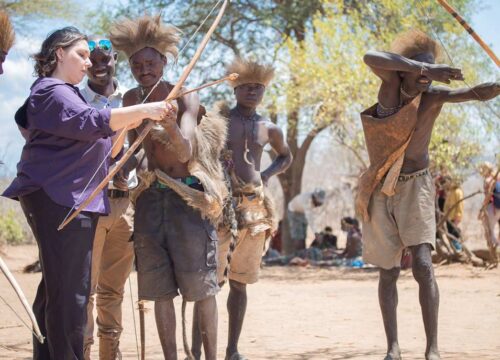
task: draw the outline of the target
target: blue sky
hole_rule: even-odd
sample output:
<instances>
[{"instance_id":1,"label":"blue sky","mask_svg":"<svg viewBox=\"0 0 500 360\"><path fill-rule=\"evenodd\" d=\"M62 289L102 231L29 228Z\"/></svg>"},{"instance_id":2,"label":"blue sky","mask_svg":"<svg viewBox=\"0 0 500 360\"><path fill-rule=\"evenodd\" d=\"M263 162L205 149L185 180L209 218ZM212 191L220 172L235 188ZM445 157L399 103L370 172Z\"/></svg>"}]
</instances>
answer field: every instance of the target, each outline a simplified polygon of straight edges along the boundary
<instances>
[{"instance_id":1,"label":"blue sky","mask_svg":"<svg viewBox=\"0 0 500 360\"><path fill-rule=\"evenodd\" d=\"M4 74L0 78L0 156L6 163L6 167L1 168L0 175L13 175L15 171L15 165L19 158L23 143L22 139L13 120L14 113L23 102L29 93L29 88L34 79L33 74L33 65L27 56L38 50L41 42L48 31L69 24L59 20L47 20L39 23L29 32L18 36L16 43L4 64ZM473 27L476 31L496 52L500 57L500 41L498 19L500 19L500 0L479 1L478 12L470 19ZM97 7L101 2L97 0L80 1L88 7ZM492 80L498 80L498 74L492 74ZM464 38L468 37L467 33L463 33ZM116 2L124 2L119 0L112 0ZM450 22L454 21L450 16Z\"/></svg>"}]
</instances>

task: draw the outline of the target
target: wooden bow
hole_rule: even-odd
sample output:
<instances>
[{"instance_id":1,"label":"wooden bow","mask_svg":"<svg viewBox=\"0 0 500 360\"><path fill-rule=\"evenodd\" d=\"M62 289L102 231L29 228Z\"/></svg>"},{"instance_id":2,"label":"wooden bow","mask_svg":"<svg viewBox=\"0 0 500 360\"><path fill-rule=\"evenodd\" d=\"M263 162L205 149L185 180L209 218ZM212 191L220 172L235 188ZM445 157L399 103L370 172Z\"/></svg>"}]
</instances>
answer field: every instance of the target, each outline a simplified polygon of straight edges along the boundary
<instances>
[{"instance_id":1,"label":"wooden bow","mask_svg":"<svg viewBox=\"0 0 500 360\"><path fill-rule=\"evenodd\" d=\"M0 268L15 291L29 317L33 327L32 331L33 333L40 343L44 344L44 337L41 332L34 314L21 288L16 280L1 257L0 258Z\"/></svg>"},{"instance_id":2,"label":"wooden bow","mask_svg":"<svg viewBox=\"0 0 500 360\"><path fill-rule=\"evenodd\" d=\"M58 230L61 230L72 220L107 186L109 182L135 151L140 144L148 134L154 125L154 121L149 121L143 129L134 143L129 148L122 158L117 162L113 168L90 195L84 200L76 210L59 225ZM219 23L230 0L225 0L216 18L208 31L205 35L195 54L181 75L180 78L165 100L167 102L177 98L183 85L196 63L199 59L209 40ZM117 137L120 138L124 136L127 130L126 126Z\"/></svg>"},{"instance_id":3,"label":"wooden bow","mask_svg":"<svg viewBox=\"0 0 500 360\"><path fill-rule=\"evenodd\" d=\"M485 51L498 67L500 67L500 61L492 50L482 39L471 27L463 18L453 7L448 4L446 0L437 0L439 4L445 8L447 12L451 14L460 24L479 44Z\"/></svg>"}]
</instances>

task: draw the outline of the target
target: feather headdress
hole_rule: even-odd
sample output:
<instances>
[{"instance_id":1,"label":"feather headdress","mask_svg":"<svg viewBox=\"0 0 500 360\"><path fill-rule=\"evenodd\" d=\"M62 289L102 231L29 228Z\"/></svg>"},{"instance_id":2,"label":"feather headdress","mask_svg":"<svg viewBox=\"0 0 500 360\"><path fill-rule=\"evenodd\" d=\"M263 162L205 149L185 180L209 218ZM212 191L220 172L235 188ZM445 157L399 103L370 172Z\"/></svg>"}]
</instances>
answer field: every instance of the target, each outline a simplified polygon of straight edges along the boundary
<instances>
[{"instance_id":1,"label":"feather headdress","mask_svg":"<svg viewBox=\"0 0 500 360\"><path fill-rule=\"evenodd\" d=\"M0 10L0 51L5 52L3 53L8 53L13 44L15 39L15 35L13 27L8 16L6 12Z\"/></svg>"},{"instance_id":2,"label":"feather headdress","mask_svg":"<svg viewBox=\"0 0 500 360\"><path fill-rule=\"evenodd\" d=\"M442 48L435 40L419 29L412 29L401 34L395 39L391 45L391 52L401 55L408 58L412 58L417 55L424 53L432 53L436 62L440 61L442 58Z\"/></svg>"},{"instance_id":3,"label":"feather headdress","mask_svg":"<svg viewBox=\"0 0 500 360\"><path fill-rule=\"evenodd\" d=\"M270 82L274 76L274 68L270 65L261 65L256 62L242 59L243 58L236 58L227 68L228 74L234 73L238 73L239 77L235 80L229 82L234 88L241 85L254 83L261 84L267 87Z\"/></svg>"},{"instance_id":4,"label":"feather headdress","mask_svg":"<svg viewBox=\"0 0 500 360\"><path fill-rule=\"evenodd\" d=\"M162 24L161 15L151 16L146 15L134 20L126 19L116 23L112 27L110 31L110 39L115 49L124 52L128 58L144 48L150 47L156 50L161 54L165 56L169 54L175 57L178 52L177 45L180 39L180 31L174 26Z\"/></svg>"}]
</instances>

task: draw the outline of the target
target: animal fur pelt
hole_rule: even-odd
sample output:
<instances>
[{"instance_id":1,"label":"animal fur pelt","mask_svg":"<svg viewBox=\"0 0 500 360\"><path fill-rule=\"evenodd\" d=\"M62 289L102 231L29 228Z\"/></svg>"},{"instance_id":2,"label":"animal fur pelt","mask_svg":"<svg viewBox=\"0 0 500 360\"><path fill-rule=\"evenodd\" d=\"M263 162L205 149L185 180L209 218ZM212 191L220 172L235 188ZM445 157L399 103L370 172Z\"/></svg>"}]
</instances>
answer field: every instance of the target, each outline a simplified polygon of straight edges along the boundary
<instances>
[{"instance_id":1,"label":"animal fur pelt","mask_svg":"<svg viewBox=\"0 0 500 360\"><path fill-rule=\"evenodd\" d=\"M373 192L377 186L395 163L402 157L410 141L417 122L417 112L420 102L421 95L417 97L402 108L396 113L388 117L381 119L376 117L376 104L361 113L362 122L366 144L370 161L370 165L368 169L359 176L358 189L355 200L356 212L366 222L370 220L370 215L368 212L368 205Z\"/></svg>"},{"instance_id":2,"label":"animal fur pelt","mask_svg":"<svg viewBox=\"0 0 500 360\"><path fill-rule=\"evenodd\" d=\"M0 52L8 53L14 43L15 39L15 35L13 27L8 15L5 11L0 10Z\"/></svg>"},{"instance_id":3,"label":"animal fur pelt","mask_svg":"<svg viewBox=\"0 0 500 360\"><path fill-rule=\"evenodd\" d=\"M213 224L217 225L220 221L222 217L222 211L224 200L227 195L227 189L225 185L222 167L219 159L221 151L225 145L227 133L227 119L219 114L219 110L207 113L196 128L193 143L193 155L188 164L189 173L199 179L204 188L203 192L192 188L169 176L159 169L155 169L154 172L146 172L140 175L141 183L131 194L132 201L135 201L143 190L147 189L153 182L157 180L168 186L178 194L187 204L201 212L203 218L209 219Z\"/></svg>"},{"instance_id":4,"label":"animal fur pelt","mask_svg":"<svg viewBox=\"0 0 500 360\"><path fill-rule=\"evenodd\" d=\"M237 201L235 209L238 226L239 229L245 228L249 230L252 236L264 231L272 231L276 226L274 204L271 197L264 192L263 186L256 186L253 184L244 184L241 180L236 178L233 173L233 195ZM257 197L257 201L248 199L245 195L237 195L240 194L255 194Z\"/></svg>"},{"instance_id":5,"label":"animal fur pelt","mask_svg":"<svg viewBox=\"0 0 500 360\"><path fill-rule=\"evenodd\" d=\"M245 60L238 57L227 68L228 74L235 73L239 75L237 79L233 81L230 81L231 86L234 88L244 84L261 84L267 87L271 81L274 76L274 68L270 65L264 64L260 64L254 61Z\"/></svg>"},{"instance_id":6,"label":"animal fur pelt","mask_svg":"<svg viewBox=\"0 0 500 360\"><path fill-rule=\"evenodd\" d=\"M173 58L178 54L177 45L180 39L180 32L176 27L169 25L164 25L161 19L161 15L151 16L146 15L134 20L126 19L115 23L110 30L110 39L115 49L124 52L129 58L137 52L147 47L153 48L166 57L169 53Z\"/></svg>"}]
</instances>

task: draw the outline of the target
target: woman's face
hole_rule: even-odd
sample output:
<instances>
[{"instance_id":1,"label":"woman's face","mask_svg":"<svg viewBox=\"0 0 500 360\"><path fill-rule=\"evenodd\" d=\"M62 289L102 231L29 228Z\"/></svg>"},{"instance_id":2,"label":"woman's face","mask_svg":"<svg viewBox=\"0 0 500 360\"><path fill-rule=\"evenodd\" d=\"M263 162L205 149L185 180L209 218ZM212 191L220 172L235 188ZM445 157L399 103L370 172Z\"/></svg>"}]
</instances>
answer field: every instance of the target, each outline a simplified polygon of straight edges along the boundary
<instances>
[{"instance_id":1,"label":"woman's face","mask_svg":"<svg viewBox=\"0 0 500 360\"><path fill-rule=\"evenodd\" d=\"M58 63L57 64L56 70L63 80L70 84L75 85L81 82L87 71L92 65L92 64L89 58L90 53L87 41L83 40L80 40L70 47L65 49L61 48L57 50Z\"/></svg>"}]
</instances>

